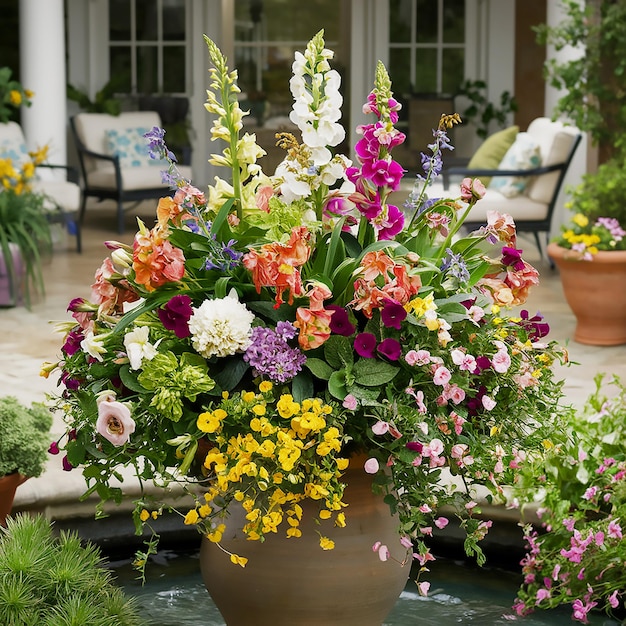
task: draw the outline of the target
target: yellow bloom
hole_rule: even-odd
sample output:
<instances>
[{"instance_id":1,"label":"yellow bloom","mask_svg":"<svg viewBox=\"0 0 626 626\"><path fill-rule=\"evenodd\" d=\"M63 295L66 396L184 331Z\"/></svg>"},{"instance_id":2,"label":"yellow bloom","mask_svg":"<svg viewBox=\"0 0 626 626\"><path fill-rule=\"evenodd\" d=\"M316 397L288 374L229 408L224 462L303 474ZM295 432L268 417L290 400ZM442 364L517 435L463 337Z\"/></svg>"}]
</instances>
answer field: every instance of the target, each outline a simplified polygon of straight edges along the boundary
<instances>
[{"instance_id":1,"label":"yellow bloom","mask_svg":"<svg viewBox=\"0 0 626 626\"><path fill-rule=\"evenodd\" d=\"M151 515L152 519L156 520L158 518L159 514L159 512L155 510L156 511L152 511Z\"/></svg>"},{"instance_id":2,"label":"yellow bloom","mask_svg":"<svg viewBox=\"0 0 626 626\"><path fill-rule=\"evenodd\" d=\"M337 458L336 461L337 468L341 471L346 470L349 465L349 459L345 458Z\"/></svg>"},{"instance_id":3,"label":"yellow bloom","mask_svg":"<svg viewBox=\"0 0 626 626\"><path fill-rule=\"evenodd\" d=\"M259 385L259 391L263 393L267 393L268 392L273 388L273 384L269 381L262 381Z\"/></svg>"},{"instance_id":4,"label":"yellow bloom","mask_svg":"<svg viewBox=\"0 0 626 626\"><path fill-rule=\"evenodd\" d=\"M198 513L196 509L191 509L193 510L188 511L184 519L184 524L187 525L192 525L197 523L199 519L199 517Z\"/></svg>"},{"instance_id":5,"label":"yellow bloom","mask_svg":"<svg viewBox=\"0 0 626 626\"><path fill-rule=\"evenodd\" d=\"M250 391L251 392L243 392L241 397L243 401L247 403L251 403L255 398L256 397L255 393Z\"/></svg>"},{"instance_id":6,"label":"yellow bloom","mask_svg":"<svg viewBox=\"0 0 626 626\"><path fill-rule=\"evenodd\" d=\"M335 545L334 541L333 541L327 537L321 536L320 539L320 547L324 550L330 550L334 549Z\"/></svg>"},{"instance_id":7,"label":"yellow bloom","mask_svg":"<svg viewBox=\"0 0 626 626\"><path fill-rule=\"evenodd\" d=\"M330 518L332 514L332 512L326 509L322 509L319 514L320 519L321 519L325 520Z\"/></svg>"},{"instance_id":8,"label":"yellow bloom","mask_svg":"<svg viewBox=\"0 0 626 626\"><path fill-rule=\"evenodd\" d=\"M299 412L300 406L298 403L294 402L293 397L289 394L283 394L279 399L276 405L279 415L283 418L287 419L292 417Z\"/></svg>"},{"instance_id":9,"label":"yellow bloom","mask_svg":"<svg viewBox=\"0 0 626 626\"><path fill-rule=\"evenodd\" d=\"M249 560L245 557L240 556L235 554L231 554L230 557L231 562L242 567L245 567L248 561Z\"/></svg>"},{"instance_id":10,"label":"yellow bloom","mask_svg":"<svg viewBox=\"0 0 626 626\"><path fill-rule=\"evenodd\" d=\"M587 217L585 215L578 213L572 218L572 222L582 228L584 228L588 225L589 221Z\"/></svg>"},{"instance_id":11,"label":"yellow bloom","mask_svg":"<svg viewBox=\"0 0 626 626\"><path fill-rule=\"evenodd\" d=\"M342 528L346 526L345 513L341 512L337 515L335 522L335 526L340 527Z\"/></svg>"},{"instance_id":12,"label":"yellow bloom","mask_svg":"<svg viewBox=\"0 0 626 626\"><path fill-rule=\"evenodd\" d=\"M261 404L256 405L252 407L252 412L258 416L263 416L265 415L267 411L265 405Z\"/></svg>"},{"instance_id":13,"label":"yellow bloom","mask_svg":"<svg viewBox=\"0 0 626 626\"><path fill-rule=\"evenodd\" d=\"M227 415L223 409L217 409L212 412L205 412L199 415L197 422L197 428L201 431L207 433L214 433L220 430L222 421Z\"/></svg>"},{"instance_id":14,"label":"yellow bloom","mask_svg":"<svg viewBox=\"0 0 626 626\"><path fill-rule=\"evenodd\" d=\"M14 106L20 106L22 102L22 96L20 92L16 90L11 90L9 95L11 104Z\"/></svg>"},{"instance_id":15,"label":"yellow bloom","mask_svg":"<svg viewBox=\"0 0 626 626\"><path fill-rule=\"evenodd\" d=\"M207 539L212 542L216 543L220 542L223 536L223 531L224 533L226 526L223 524L218 525L213 531L206 534Z\"/></svg>"},{"instance_id":16,"label":"yellow bloom","mask_svg":"<svg viewBox=\"0 0 626 626\"><path fill-rule=\"evenodd\" d=\"M150 513L145 509L143 509L140 514L139 517L142 522L143 522L147 521L150 517Z\"/></svg>"}]
</instances>

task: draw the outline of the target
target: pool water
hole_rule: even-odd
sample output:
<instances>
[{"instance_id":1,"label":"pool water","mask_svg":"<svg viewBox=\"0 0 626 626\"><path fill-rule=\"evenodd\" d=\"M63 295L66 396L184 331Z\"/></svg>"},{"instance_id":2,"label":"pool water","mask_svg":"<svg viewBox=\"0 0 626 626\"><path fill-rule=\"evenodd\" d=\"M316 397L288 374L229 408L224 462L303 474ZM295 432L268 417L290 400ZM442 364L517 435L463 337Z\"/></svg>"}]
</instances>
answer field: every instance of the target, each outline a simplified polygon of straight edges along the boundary
<instances>
[{"instance_id":1,"label":"pool water","mask_svg":"<svg viewBox=\"0 0 626 626\"><path fill-rule=\"evenodd\" d=\"M431 564L429 578L431 585L428 597L419 596L414 581L409 582L383 626L448 626L460 624L474 624L478 626L493 626L510 625L511 608L519 583L519 576L514 573L497 569L481 568L446 559L439 559ZM111 562L119 583L127 593L137 598L142 614L156 626L225 626L223 619L205 589L200 575L198 553L178 553L161 551L148 566L146 583L143 587L129 561ZM529 616L515 621L522 626L572 626L571 611L567 608L557 610L536 612ZM618 622L613 621L601 615L592 615L588 623L594 626L617 626Z\"/></svg>"}]
</instances>

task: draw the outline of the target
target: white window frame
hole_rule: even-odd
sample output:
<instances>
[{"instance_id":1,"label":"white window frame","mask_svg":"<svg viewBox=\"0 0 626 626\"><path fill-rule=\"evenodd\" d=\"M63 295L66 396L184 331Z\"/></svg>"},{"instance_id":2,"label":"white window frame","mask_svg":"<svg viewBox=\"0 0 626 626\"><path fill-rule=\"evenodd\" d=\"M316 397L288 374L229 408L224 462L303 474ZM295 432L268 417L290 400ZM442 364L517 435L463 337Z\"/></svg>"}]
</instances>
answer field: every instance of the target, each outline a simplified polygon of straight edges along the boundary
<instances>
[{"instance_id":1,"label":"white window frame","mask_svg":"<svg viewBox=\"0 0 626 626\"><path fill-rule=\"evenodd\" d=\"M130 28L131 38L127 40L110 40L110 34L107 10L106 39L106 47L107 53L106 60L108 72L110 77L109 57L110 49L118 47L131 47L131 90L127 95L133 96L144 95L138 93L137 68L137 47L155 47L157 51L157 89L151 93L176 96L190 96L192 91L191 82L192 72L191 68L192 60L192 52L190 42L190 37L192 21L191 16L192 9L190 0L184 0L185 10L185 40L164 40L162 36L163 32L163 4L168 0L153 0L157 5L157 31L155 39L149 40L137 40L136 35L136 0L131 0L131 19ZM164 72L163 65L163 49L169 47L179 47L184 45L186 52L185 75L185 90L181 92L164 92L163 87Z\"/></svg>"}]
</instances>

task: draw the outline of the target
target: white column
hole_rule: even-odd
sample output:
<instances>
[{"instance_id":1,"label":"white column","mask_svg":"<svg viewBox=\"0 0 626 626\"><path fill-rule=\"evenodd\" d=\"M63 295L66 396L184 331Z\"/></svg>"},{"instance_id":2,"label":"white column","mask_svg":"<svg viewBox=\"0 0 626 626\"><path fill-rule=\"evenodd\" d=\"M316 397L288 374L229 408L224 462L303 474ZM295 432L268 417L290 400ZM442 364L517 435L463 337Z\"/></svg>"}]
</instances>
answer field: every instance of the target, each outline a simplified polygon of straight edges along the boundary
<instances>
[{"instance_id":1,"label":"white column","mask_svg":"<svg viewBox=\"0 0 626 626\"><path fill-rule=\"evenodd\" d=\"M22 124L29 149L49 144L49 162L55 164L65 164L67 157L67 146L66 131L67 121L66 96L65 42L63 0L20 0L19 10L21 81L24 86L35 93L31 107L23 107L21 116Z\"/></svg>"}]
</instances>

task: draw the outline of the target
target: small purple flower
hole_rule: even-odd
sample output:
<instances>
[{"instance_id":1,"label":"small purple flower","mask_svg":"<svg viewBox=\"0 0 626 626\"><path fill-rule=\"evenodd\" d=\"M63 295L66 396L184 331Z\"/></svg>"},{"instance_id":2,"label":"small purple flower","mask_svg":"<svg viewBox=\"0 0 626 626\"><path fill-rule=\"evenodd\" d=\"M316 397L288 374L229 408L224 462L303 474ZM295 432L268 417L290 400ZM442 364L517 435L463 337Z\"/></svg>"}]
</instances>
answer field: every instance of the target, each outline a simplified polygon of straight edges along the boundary
<instances>
[{"instance_id":1,"label":"small purple flower","mask_svg":"<svg viewBox=\"0 0 626 626\"><path fill-rule=\"evenodd\" d=\"M396 361L400 358L402 351L401 345L396 339L392 338L386 338L377 346L377 351L380 355L385 357L392 361Z\"/></svg>"},{"instance_id":2,"label":"small purple flower","mask_svg":"<svg viewBox=\"0 0 626 626\"><path fill-rule=\"evenodd\" d=\"M406 319L407 313L403 306L395 300L386 299L381 313L381 319L386 328L395 328L400 330L402 322Z\"/></svg>"},{"instance_id":3,"label":"small purple flower","mask_svg":"<svg viewBox=\"0 0 626 626\"><path fill-rule=\"evenodd\" d=\"M294 338L298 333L297 329L291 322L285 321L279 321L276 326L276 334L285 340L289 340Z\"/></svg>"},{"instance_id":4,"label":"small purple flower","mask_svg":"<svg viewBox=\"0 0 626 626\"><path fill-rule=\"evenodd\" d=\"M350 321L347 311L342 306L330 304L325 307L328 310L333 312L329 325L332 333L344 336L351 336L356 330L354 325Z\"/></svg>"},{"instance_id":5,"label":"small purple flower","mask_svg":"<svg viewBox=\"0 0 626 626\"><path fill-rule=\"evenodd\" d=\"M73 298L69 303L67 309L68 312L79 312L84 310L83 305L87 304L87 301L83 298Z\"/></svg>"},{"instance_id":6,"label":"small purple flower","mask_svg":"<svg viewBox=\"0 0 626 626\"><path fill-rule=\"evenodd\" d=\"M462 254L455 254L449 247L446 251L446 255L443 260L441 266L441 270L456 279L461 283L467 283L471 277Z\"/></svg>"},{"instance_id":7,"label":"small purple flower","mask_svg":"<svg viewBox=\"0 0 626 626\"><path fill-rule=\"evenodd\" d=\"M261 326L253 328L251 336L251 343L245 353L243 358L253 369L255 376L262 375L266 376L275 383L284 383L294 378L301 370L306 361L306 357L299 348L291 347L287 342L288 337L296 329L288 322L279 323L281 328L276 330Z\"/></svg>"},{"instance_id":8,"label":"small purple flower","mask_svg":"<svg viewBox=\"0 0 626 626\"><path fill-rule=\"evenodd\" d=\"M69 461L67 455L63 457L62 462L62 466L63 470L68 472L71 471L74 467Z\"/></svg>"},{"instance_id":9,"label":"small purple flower","mask_svg":"<svg viewBox=\"0 0 626 626\"><path fill-rule=\"evenodd\" d=\"M418 441L410 441L405 444L406 448L411 451L416 452L419 454L423 453L422 452L424 447L422 443Z\"/></svg>"},{"instance_id":10,"label":"small purple flower","mask_svg":"<svg viewBox=\"0 0 626 626\"><path fill-rule=\"evenodd\" d=\"M524 270L524 263L521 258L523 250L521 250L504 246L502 249L502 257L501 261L503 265L507 267L511 266L514 270L519 271Z\"/></svg>"},{"instance_id":11,"label":"small purple flower","mask_svg":"<svg viewBox=\"0 0 626 626\"><path fill-rule=\"evenodd\" d=\"M544 317L538 312L530 319L528 310L523 310L519 313L521 318L520 325L527 330L531 341L536 341L539 339L548 335L550 331L550 327L548 323L543 321Z\"/></svg>"},{"instance_id":12,"label":"small purple flower","mask_svg":"<svg viewBox=\"0 0 626 626\"><path fill-rule=\"evenodd\" d=\"M67 336L65 342L62 347L62 351L68 356L71 356L81 349L81 345L80 345L84 338L83 332L79 331L70 331Z\"/></svg>"},{"instance_id":13,"label":"small purple flower","mask_svg":"<svg viewBox=\"0 0 626 626\"><path fill-rule=\"evenodd\" d=\"M484 356L480 356L476 358L476 368L475 373L479 373L492 367L491 361L488 357Z\"/></svg>"},{"instance_id":14,"label":"small purple flower","mask_svg":"<svg viewBox=\"0 0 626 626\"><path fill-rule=\"evenodd\" d=\"M358 355L364 358L375 358L376 338L372 333L360 333L355 337L354 344L354 348Z\"/></svg>"},{"instance_id":15,"label":"small purple flower","mask_svg":"<svg viewBox=\"0 0 626 626\"><path fill-rule=\"evenodd\" d=\"M52 455L58 455L60 451L57 441L53 441L50 445L48 449L48 453Z\"/></svg>"},{"instance_id":16,"label":"small purple flower","mask_svg":"<svg viewBox=\"0 0 626 626\"><path fill-rule=\"evenodd\" d=\"M166 159L175 162L177 160L174 154L168 149L164 139L165 130L156 126L142 136L148 141L148 152L151 159L158 160Z\"/></svg>"},{"instance_id":17,"label":"small purple flower","mask_svg":"<svg viewBox=\"0 0 626 626\"><path fill-rule=\"evenodd\" d=\"M178 338L182 339L190 336L190 331L188 326L188 322L193 313L190 296L180 294L173 297L167 302L165 306L158 310L158 315L161 322L166 329L173 331Z\"/></svg>"}]
</instances>

